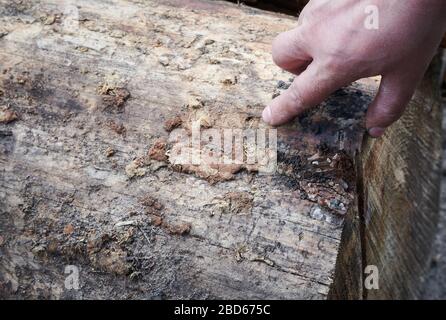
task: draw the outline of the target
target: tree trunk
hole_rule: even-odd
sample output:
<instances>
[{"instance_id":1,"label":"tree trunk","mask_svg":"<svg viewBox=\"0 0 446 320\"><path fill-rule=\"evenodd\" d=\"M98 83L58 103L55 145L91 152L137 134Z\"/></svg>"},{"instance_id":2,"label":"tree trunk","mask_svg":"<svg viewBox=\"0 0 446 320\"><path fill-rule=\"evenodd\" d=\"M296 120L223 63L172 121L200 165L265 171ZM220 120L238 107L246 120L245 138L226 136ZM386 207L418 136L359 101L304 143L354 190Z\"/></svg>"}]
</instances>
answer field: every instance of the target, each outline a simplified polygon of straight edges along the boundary
<instances>
[{"instance_id":1,"label":"tree trunk","mask_svg":"<svg viewBox=\"0 0 446 320\"><path fill-rule=\"evenodd\" d=\"M20 1L0 0L0 163L0 296L4 298L186 298L297 299L414 297L428 261L437 213L441 140L440 106L434 73L428 75L402 120L393 126L382 140L364 138L363 115L377 88L380 79L364 79L336 92L327 102L277 130L277 154L274 141L275 131L263 124L260 118L263 106L290 84L290 75L272 64L269 46L275 35L296 25L294 18L218 1L197 0L143 1L77 1L74 7L67 1ZM268 136L268 149L252 163L223 164L220 141L226 138L224 128ZM378 266L380 291L364 290L365 266ZM202 155L200 163L185 162L177 152L180 147ZM242 142L242 155L261 145L259 138ZM201 149L190 143L195 131L197 122L202 134ZM79 290L73 278L79 271ZM219 134L221 139L204 139Z\"/></svg>"}]
</instances>

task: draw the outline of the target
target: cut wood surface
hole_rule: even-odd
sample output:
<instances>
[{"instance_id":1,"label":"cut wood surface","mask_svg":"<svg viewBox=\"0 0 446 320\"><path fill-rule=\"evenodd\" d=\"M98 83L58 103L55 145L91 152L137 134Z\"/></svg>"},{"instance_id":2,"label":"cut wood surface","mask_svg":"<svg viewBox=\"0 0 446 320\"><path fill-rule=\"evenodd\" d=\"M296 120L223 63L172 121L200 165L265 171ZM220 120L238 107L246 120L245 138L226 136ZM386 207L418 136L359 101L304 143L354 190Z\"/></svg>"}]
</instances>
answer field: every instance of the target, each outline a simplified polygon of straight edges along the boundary
<instances>
[{"instance_id":1,"label":"cut wood surface","mask_svg":"<svg viewBox=\"0 0 446 320\"><path fill-rule=\"evenodd\" d=\"M218 1L197 0L143 1L77 1L74 7L67 1L20 1L0 0L0 296L4 298L169 298L298 299L415 297L428 259L437 213L441 118L434 76L428 76L402 121L398 122L384 139L363 142L363 115L379 84L379 79L364 79L334 93L330 99L277 131L277 168L273 174L264 174L258 165L180 165L174 148L185 145L193 121L200 121L203 134L228 129L261 129L274 133L259 119L264 106L291 83L290 75L272 64L269 45L276 35L295 26L295 18ZM382 268L380 283L386 288L369 294L363 290L364 262ZM65 268L70 264L80 269L80 290L69 290L65 285Z\"/></svg>"},{"instance_id":2,"label":"cut wood surface","mask_svg":"<svg viewBox=\"0 0 446 320\"><path fill-rule=\"evenodd\" d=\"M441 58L437 56L403 116L386 134L384 138L367 142L363 145L361 157L361 166L364 194L362 206L364 224L363 263L377 265L381 273L382 282L379 290L366 291L368 297L372 299L384 297L391 298L417 298L420 293L420 279L430 260L432 238L438 219L439 192L438 187L441 182L441 155L442 149L440 88L437 84L440 78Z\"/></svg>"}]
</instances>

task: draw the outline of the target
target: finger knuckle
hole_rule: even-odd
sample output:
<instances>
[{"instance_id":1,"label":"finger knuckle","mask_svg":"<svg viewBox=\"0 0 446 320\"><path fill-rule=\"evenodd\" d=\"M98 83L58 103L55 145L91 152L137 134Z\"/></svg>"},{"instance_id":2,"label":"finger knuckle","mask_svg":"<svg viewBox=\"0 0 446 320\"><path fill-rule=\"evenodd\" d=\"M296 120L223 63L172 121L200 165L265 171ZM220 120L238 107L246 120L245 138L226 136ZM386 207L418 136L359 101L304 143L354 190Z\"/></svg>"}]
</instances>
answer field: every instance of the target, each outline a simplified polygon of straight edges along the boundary
<instances>
[{"instance_id":1,"label":"finger knuckle","mask_svg":"<svg viewBox=\"0 0 446 320\"><path fill-rule=\"evenodd\" d=\"M325 60L324 67L327 72L334 74L339 74L343 73L345 68L344 64L342 60L335 56L330 56Z\"/></svg>"},{"instance_id":2,"label":"finger knuckle","mask_svg":"<svg viewBox=\"0 0 446 320\"><path fill-rule=\"evenodd\" d=\"M282 48L281 48L276 40L274 40L272 48L272 58L274 63L279 66L282 64L283 64L283 59Z\"/></svg>"},{"instance_id":3,"label":"finger knuckle","mask_svg":"<svg viewBox=\"0 0 446 320\"><path fill-rule=\"evenodd\" d=\"M294 88L291 88L291 90L289 90L290 97L293 102L293 106L297 109L308 106L309 102L304 98L305 96L298 90Z\"/></svg>"},{"instance_id":4,"label":"finger knuckle","mask_svg":"<svg viewBox=\"0 0 446 320\"><path fill-rule=\"evenodd\" d=\"M382 126L388 126L390 125L399 119L402 115L404 111L404 108L387 106L388 107L382 108L378 108L374 114L372 114L372 118L373 122L378 124Z\"/></svg>"},{"instance_id":5,"label":"finger knuckle","mask_svg":"<svg viewBox=\"0 0 446 320\"><path fill-rule=\"evenodd\" d=\"M276 65L281 66L285 63L284 56L284 50L288 50L283 46L282 36L280 35L274 39L272 45L272 57L273 61Z\"/></svg>"},{"instance_id":6,"label":"finger knuckle","mask_svg":"<svg viewBox=\"0 0 446 320\"><path fill-rule=\"evenodd\" d=\"M401 116L403 112L402 110L395 108L388 108L383 111L381 116L383 121L388 122L393 122L399 119Z\"/></svg>"}]
</instances>

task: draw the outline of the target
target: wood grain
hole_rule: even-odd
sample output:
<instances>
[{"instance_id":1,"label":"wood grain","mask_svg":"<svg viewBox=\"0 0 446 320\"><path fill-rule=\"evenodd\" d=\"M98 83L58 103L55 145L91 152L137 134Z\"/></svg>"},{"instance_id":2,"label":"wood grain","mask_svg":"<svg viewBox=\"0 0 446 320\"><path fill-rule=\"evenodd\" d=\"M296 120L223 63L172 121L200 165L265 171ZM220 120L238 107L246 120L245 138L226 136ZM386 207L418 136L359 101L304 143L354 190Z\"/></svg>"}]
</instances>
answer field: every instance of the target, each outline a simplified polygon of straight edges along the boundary
<instances>
[{"instance_id":1,"label":"wood grain","mask_svg":"<svg viewBox=\"0 0 446 320\"><path fill-rule=\"evenodd\" d=\"M439 54L432 64L430 69L402 118L390 128L383 139L367 141L363 147L361 163L363 172L364 204L364 258L367 264L376 265L381 272L381 278L387 280L381 282L380 290L367 292L367 297L373 299L385 298L404 299L413 299L419 296L421 277L430 264L431 247L438 219L439 187L441 176L441 117L442 113L438 83L441 58Z\"/></svg>"}]
</instances>

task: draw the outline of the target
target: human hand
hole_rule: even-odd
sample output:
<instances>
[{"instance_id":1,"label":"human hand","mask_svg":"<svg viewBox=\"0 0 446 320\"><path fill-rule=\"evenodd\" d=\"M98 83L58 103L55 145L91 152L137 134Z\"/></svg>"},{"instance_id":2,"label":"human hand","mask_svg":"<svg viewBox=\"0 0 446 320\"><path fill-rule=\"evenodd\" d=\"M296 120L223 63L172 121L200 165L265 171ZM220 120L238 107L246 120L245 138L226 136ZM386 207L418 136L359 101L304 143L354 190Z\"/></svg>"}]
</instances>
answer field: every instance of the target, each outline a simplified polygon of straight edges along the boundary
<instances>
[{"instance_id":1,"label":"human hand","mask_svg":"<svg viewBox=\"0 0 446 320\"><path fill-rule=\"evenodd\" d=\"M366 118L366 126L370 135L375 138L381 136L387 127L400 118L437 49L446 30L446 0L424 0L311 0L300 15L297 28L279 35L273 43L273 60L280 67L297 75L291 87L272 102L263 112L263 120L272 125L278 125L286 123L307 109L321 103L334 91L361 78L381 75L382 79L377 96L369 107ZM377 8L379 20L374 21L378 25L368 27L365 19L372 18L366 8Z\"/></svg>"}]
</instances>

